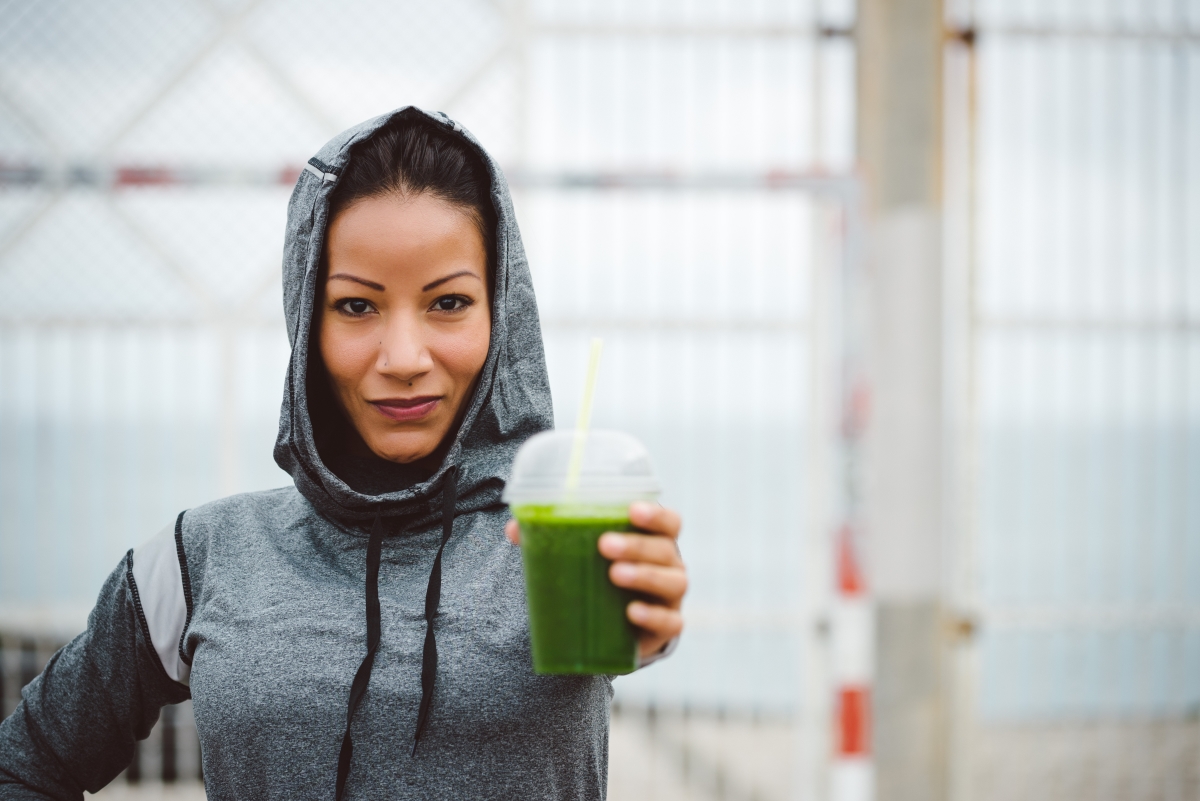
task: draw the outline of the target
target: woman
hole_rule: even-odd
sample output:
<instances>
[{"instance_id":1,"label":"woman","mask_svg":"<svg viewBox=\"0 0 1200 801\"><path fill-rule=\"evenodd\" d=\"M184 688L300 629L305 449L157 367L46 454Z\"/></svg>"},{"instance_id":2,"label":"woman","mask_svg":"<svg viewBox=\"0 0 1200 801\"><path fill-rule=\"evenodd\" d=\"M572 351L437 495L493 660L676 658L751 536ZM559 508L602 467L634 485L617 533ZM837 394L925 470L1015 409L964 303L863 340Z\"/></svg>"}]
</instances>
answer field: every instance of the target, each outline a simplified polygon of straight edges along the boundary
<instances>
[{"instance_id":1,"label":"woman","mask_svg":"<svg viewBox=\"0 0 1200 801\"><path fill-rule=\"evenodd\" d=\"M77 798L110 782L130 761L136 740L147 735L162 706L192 697L209 798L604 798L611 679L601 676L536 676L532 673L520 566L500 496L517 446L551 424L551 406L534 295L504 178L471 136L445 117L408 109L361 124L334 139L305 167L290 201L284 260L284 302L292 350L275 455L296 486L227 498L180 514L172 527L130 553L106 581L86 631L53 658L0 729L0 798ZM600 544L615 583L645 594L627 612L639 629L643 664L663 655L683 627L678 611L687 581L676 547L679 516L658 506L634 505L632 521L647 534L604 535Z\"/></svg>"}]
</instances>

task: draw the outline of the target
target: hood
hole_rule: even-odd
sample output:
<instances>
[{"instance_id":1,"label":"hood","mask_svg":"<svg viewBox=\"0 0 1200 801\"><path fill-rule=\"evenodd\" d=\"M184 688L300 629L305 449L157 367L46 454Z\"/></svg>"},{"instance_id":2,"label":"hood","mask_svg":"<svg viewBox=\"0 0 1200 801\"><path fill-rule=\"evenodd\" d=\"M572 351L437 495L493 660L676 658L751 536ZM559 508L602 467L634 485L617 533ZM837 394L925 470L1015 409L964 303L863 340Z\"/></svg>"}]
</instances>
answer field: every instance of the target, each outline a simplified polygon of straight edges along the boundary
<instances>
[{"instance_id":1,"label":"hood","mask_svg":"<svg viewBox=\"0 0 1200 801\"><path fill-rule=\"evenodd\" d=\"M491 337L488 355L467 411L442 462L428 479L399 491L370 496L351 487L324 463L318 451L310 400L307 390L314 305L329 213L329 201L340 173L350 161L352 148L406 109L398 109L342 132L323 147L301 173L290 200L283 258L283 301L291 352L274 455L277 464L291 475L299 492L323 515L347 523L361 523L379 516L433 521L438 515L436 504L447 470L457 467L457 499L454 510L460 514L498 505L516 450L527 437L553 426L551 401L539 321L533 287L506 180L499 167L467 130L441 113L421 112L454 132L480 153L491 174L491 195L497 222Z\"/></svg>"}]
</instances>

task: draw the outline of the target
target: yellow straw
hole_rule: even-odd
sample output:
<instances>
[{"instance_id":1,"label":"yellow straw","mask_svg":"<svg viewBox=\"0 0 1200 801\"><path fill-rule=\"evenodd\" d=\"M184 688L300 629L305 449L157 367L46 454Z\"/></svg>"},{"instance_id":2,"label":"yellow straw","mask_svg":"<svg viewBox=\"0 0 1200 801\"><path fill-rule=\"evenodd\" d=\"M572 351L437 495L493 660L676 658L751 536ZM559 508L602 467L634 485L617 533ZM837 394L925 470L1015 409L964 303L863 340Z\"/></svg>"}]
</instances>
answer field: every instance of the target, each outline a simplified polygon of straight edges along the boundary
<instances>
[{"instance_id":1,"label":"yellow straw","mask_svg":"<svg viewBox=\"0 0 1200 801\"><path fill-rule=\"evenodd\" d=\"M575 492L579 486L582 463L590 421L599 364L603 343L602 338L592 338L591 344L590 358L584 391L575 429L575 435L568 469L566 489L571 493Z\"/></svg>"}]
</instances>

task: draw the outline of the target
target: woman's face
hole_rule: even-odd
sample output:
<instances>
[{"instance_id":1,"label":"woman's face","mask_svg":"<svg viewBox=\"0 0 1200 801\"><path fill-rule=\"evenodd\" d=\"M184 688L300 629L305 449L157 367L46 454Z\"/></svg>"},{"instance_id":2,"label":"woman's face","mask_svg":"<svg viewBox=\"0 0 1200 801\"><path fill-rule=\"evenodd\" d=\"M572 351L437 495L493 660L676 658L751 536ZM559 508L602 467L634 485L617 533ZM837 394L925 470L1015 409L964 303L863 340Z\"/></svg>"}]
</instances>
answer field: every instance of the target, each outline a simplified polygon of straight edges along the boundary
<instances>
[{"instance_id":1,"label":"woman's face","mask_svg":"<svg viewBox=\"0 0 1200 801\"><path fill-rule=\"evenodd\" d=\"M487 281L487 255L483 239L470 213L426 193L413 196L389 195L358 200L338 214L328 230L327 271L318 316L319 349L338 403L371 451L383 458L404 464L431 454L455 425L485 362L489 346L491 317Z\"/></svg>"}]
</instances>

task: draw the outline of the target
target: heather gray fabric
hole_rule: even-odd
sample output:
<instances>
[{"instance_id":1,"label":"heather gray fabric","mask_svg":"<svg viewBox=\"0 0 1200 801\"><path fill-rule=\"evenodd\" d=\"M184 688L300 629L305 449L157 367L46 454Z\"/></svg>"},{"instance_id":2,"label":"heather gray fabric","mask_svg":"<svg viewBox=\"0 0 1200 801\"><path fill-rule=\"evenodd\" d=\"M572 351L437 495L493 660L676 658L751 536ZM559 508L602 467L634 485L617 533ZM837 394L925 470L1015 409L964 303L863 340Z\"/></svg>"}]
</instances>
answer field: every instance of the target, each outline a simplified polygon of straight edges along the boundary
<instances>
[{"instance_id":1,"label":"heather gray fabric","mask_svg":"<svg viewBox=\"0 0 1200 801\"><path fill-rule=\"evenodd\" d=\"M355 746L347 798L475 799L600 799L605 797L610 680L606 677L539 677L532 674L519 552L503 539L508 514L499 499L515 450L525 438L551 425L551 406L533 289L504 178L490 160L498 225L492 343L477 392L443 466L426 481L399 492L377 496L359 494L329 470L317 453L305 388L312 310L330 192L352 146L388 120L388 114L343 133L325 146L301 176L291 199L284 257L284 301L292 349L275 458L294 478L296 487L230 497L186 512L177 531L183 594L189 609L180 654L191 666L190 683L209 799L332 798L349 688L365 650L365 526L380 512L388 522L379 581L383 637L367 694L353 724ZM0 726L0 798L74 798L100 787L130 761L134 739L145 735L162 705L188 697L188 688L168 678L156 653L138 599L132 551L105 584L86 632L66 647L27 689L17 712ZM419 700L426 583L440 536L438 505L444 471L451 463L459 469L455 529L443 559L442 596L436 623L439 669L430 719L415 757L411 753Z\"/></svg>"}]
</instances>

